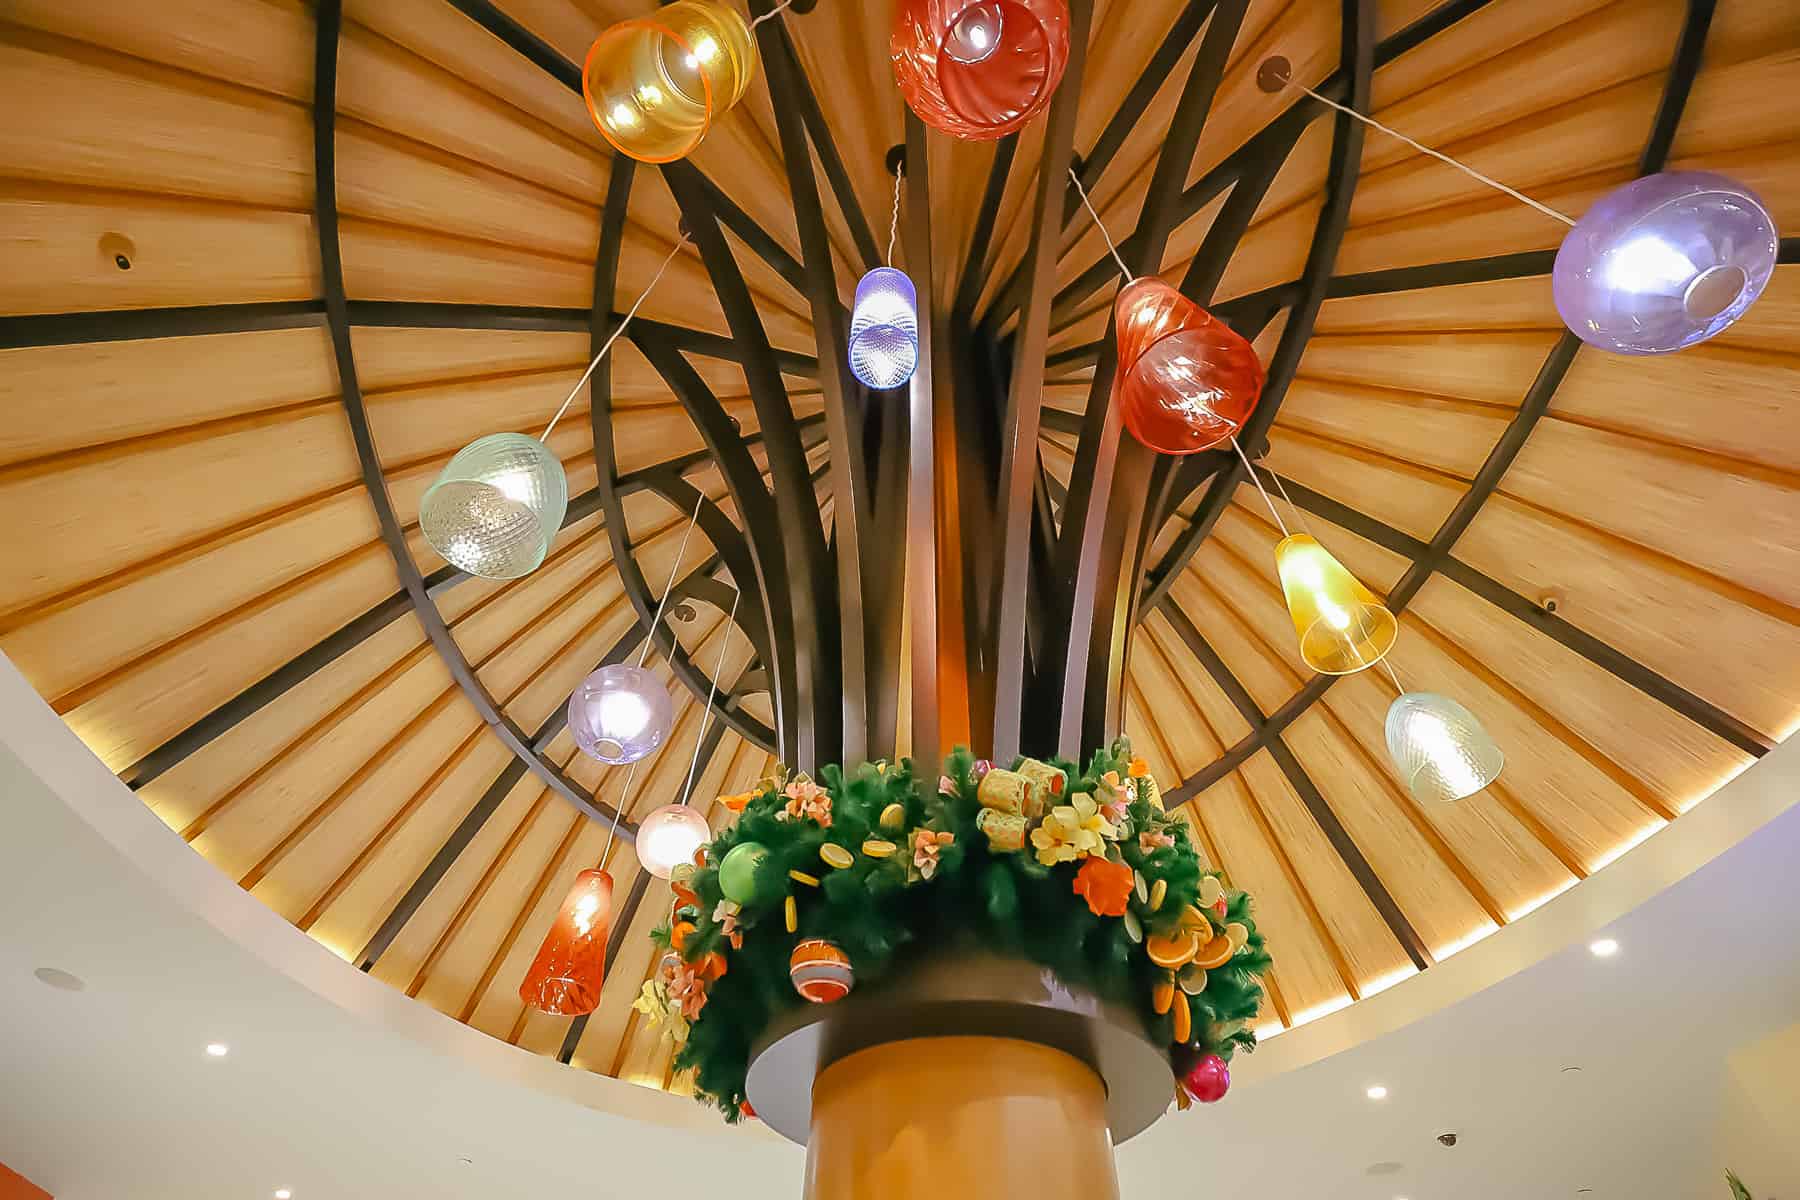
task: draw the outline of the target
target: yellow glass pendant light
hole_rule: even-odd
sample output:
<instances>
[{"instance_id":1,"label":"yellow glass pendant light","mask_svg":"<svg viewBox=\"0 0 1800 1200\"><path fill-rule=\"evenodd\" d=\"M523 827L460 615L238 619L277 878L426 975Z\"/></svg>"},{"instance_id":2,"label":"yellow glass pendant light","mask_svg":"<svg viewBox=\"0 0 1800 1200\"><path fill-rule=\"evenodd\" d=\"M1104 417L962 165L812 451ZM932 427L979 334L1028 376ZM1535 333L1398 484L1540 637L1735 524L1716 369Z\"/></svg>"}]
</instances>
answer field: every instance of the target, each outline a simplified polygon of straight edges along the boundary
<instances>
[{"instance_id":1,"label":"yellow glass pendant light","mask_svg":"<svg viewBox=\"0 0 1800 1200\"><path fill-rule=\"evenodd\" d=\"M757 55L749 24L733 8L706 0L681 0L658 9L653 15L619 22L606 30L592 43L583 70L583 91L589 112L601 132L617 151L644 163L666 163L682 158L700 145L714 121L742 99L756 70Z\"/></svg>"},{"instance_id":2,"label":"yellow glass pendant light","mask_svg":"<svg viewBox=\"0 0 1800 1200\"><path fill-rule=\"evenodd\" d=\"M1313 670L1325 674L1349 674L1374 665L1392 648L1398 633L1397 619L1361 582L1308 534L1288 534L1276 548L1277 567L1284 594L1299 637L1302 658Z\"/></svg>"}]
</instances>

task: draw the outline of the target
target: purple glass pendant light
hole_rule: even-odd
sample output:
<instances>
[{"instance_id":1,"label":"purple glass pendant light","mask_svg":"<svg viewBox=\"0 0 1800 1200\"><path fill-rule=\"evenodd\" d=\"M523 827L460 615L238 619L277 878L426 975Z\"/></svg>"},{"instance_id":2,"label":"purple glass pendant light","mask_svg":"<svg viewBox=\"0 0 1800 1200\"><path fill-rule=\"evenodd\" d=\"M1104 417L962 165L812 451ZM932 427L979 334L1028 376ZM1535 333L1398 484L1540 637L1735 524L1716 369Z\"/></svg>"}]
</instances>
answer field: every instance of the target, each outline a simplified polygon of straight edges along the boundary
<instances>
[{"instance_id":1,"label":"purple glass pendant light","mask_svg":"<svg viewBox=\"0 0 1800 1200\"><path fill-rule=\"evenodd\" d=\"M1570 230L1557 254L1553 274L1554 300L1565 324L1582 340L1603 350L1625 354L1657 354L1679 350L1714 337L1735 322L1761 294L1774 272L1780 240L1768 210L1751 190L1719 174L1679 170L1639 178L1602 198Z\"/></svg>"}]
</instances>

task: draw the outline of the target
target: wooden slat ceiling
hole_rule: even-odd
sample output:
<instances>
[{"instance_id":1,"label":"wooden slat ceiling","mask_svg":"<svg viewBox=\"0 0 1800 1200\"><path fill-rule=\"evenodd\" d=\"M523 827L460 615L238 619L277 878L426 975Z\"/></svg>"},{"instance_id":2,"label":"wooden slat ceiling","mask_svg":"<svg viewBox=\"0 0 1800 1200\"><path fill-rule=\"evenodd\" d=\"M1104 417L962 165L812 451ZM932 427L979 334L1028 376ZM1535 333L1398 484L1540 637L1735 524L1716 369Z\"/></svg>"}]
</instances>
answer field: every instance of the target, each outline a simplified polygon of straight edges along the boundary
<instances>
[{"instance_id":1,"label":"wooden slat ceiling","mask_svg":"<svg viewBox=\"0 0 1800 1200\"><path fill-rule=\"evenodd\" d=\"M1532 910L1691 807L1800 723L1800 428L1790 411L1800 337L1800 266L1784 266L1750 317L1716 341L1668 358L1580 354L1491 496L1406 606L1393 665L1406 685L1454 694L1478 712L1509 758L1500 783L1456 806L1418 806L1387 769L1381 723L1395 688L1375 671L1337 681L1273 735L1262 728L1308 688L1271 568L1278 529L1252 487L1241 485L1138 630L1128 679L1127 732L1172 789L1208 858L1257 895L1278 963L1262 1028L1271 1033L1374 993ZM306 315L245 330L21 345L2 350L0 645L103 761L141 785L143 800L220 869L344 958L493 1037L635 1082L680 1090L667 1047L630 1010L667 897L621 838L609 863L623 896L640 891L598 1012L576 1024L523 1011L515 988L573 874L598 860L606 833L493 737L402 596L362 478L323 321ZM314 304L324 295L312 194L314 9L300 0L124 5L89 0L11 0L0 13L1 318L194 306ZM576 95L445 0L347 0L340 50L335 153L345 288L351 301L589 309L611 159ZM1347 290L1324 303L1272 429L1266 465L1294 488L1302 520L1373 588L1393 589L1469 490L1560 338L1544 260L1523 277ZM1681 0L1497 0L1446 5L1462 16L1375 70L1376 115L1568 212L1635 173L1688 11ZM510 585L451 579L435 600L480 685L576 786L634 818L680 795L701 733L701 706L678 684L676 736L632 781L581 756L552 720L573 684L637 628L598 514L569 524L542 570ZM445 582L416 525L419 495L451 453L482 433L541 427L586 363L586 328L435 329L384 321L355 327L353 349L386 482L419 571ZM1800 9L1756 0L1720 0L1669 163L1728 172L1757 188L1785 228L1800 224L1800 125L1778 98L1800 93ZM1377 133L1368 134L1335 276L1554 249L1562 227ZM886 64L886 6L825 0L788 24L868 225L885 245L893 183L881 164L904 114ZM1293 103L1255 87L1256 65L1278 51L1314 86L1340 68L1340 4L1252 0L1187 175L1196 182ZM1298 281L1324 200L1333 125L1313 120L1273 179L1217 289L1220 303ZM769 94L760 80L692 161L791 256L800 251ZM1074 144L1091 148L1189 6L1185 0L1097 0ZM646 358L622 341L612 367L618 468L625 474L703 449L702 438ZM996 147L932 140L937 298L947 305L965 268ZM1130 233L1195 50L1186 50L1093 187L1108 227ZM1114 290L1112 279L1060 301L1052 319L1048 407L1079 415ZM1019 136L975 313L1006 327L1042 124ZM648 170L630 194L614 307L628 305L676 242L677 205ZM623 0L506 0L504 13L575 63L600 28L646 7ZM709 275L688 246L643 310L654 321L730 336ZM772 266L735 244L753 298L776 347L815 354L807 299ZM697 602L678 639L731 693L753 651L713 605ZM641 570L657 582L671 569L685 515L650 490L624 501ZM773 757L730 730L701 755L696 803L749 786ZM297 660L282 689L219 736L172 755L198 721ZM597 483L585 395L551 440L578 495ZM687 356L750 437L759 429L743 371L728 359ZM1080 214L1062 234L1057 286L1078 281L1105 251ZM1178 225L1161 268L1179 283L1225 196ZM1075 425L1046 426L1041 461L1059 498L1075 465ZM829 197L824 205L844 297L864 264L849 224ZM1432 0L1380 0L1375 25L1384 40L1434 16ZM820 510L829 516L829 449L819 426L809 458ZM785 380L796 416L820 413L818 384L799 373ZM1177 543L1204 486L1157 532L1152 563ZM1676 691L1734 723L1734 736L1672 707ZM731 511L722 477L699 459L687 478ZM1347 838L1395 910L1385 913L1334 838ZM1279 311L1256 345L1269 359L1288 319ZM680 568L713 555L697 535ZM761 692L738 703L771 722Z\"/></svg>"}]
</instances>

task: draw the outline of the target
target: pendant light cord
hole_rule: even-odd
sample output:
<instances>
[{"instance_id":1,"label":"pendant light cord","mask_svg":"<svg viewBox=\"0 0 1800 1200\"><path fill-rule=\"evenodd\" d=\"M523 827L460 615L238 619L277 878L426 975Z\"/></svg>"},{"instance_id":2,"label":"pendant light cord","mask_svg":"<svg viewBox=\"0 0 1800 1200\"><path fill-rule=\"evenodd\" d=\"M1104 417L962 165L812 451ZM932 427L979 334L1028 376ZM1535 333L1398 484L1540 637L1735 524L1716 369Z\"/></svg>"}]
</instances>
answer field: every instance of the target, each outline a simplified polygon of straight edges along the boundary
<instances>
[{"instance_id":1,"label":"pendant light cord","mask_svg":"<svg viewBox=\"0 0 1800 1200\"><path fill-rule=\"evenodd\" d=\"M1269 471L1270 476L1276 484L1279 492L1297 521L1308 535L1313 534L1305 514L1292 500L1287 492L1281 477L1277 472Z\"/></svg>"},{"instance_id":2,"label":"pendant light cord","mask_svg":"<svg viewBox=\"0 0 1800 1200\"><path fill-rule=\"evenodd\" d=\"M1384 655L1380 661L1393 683L1398 693L1402 695L1406 694L1406 689L1392 666L1388 660L1389 655Z\"/></svg>"},{"instance_id":3,"label":"pendant light cord","mask_svg":"<svg viewBox=\"0 0 1800 1200\"><path fill-rule=\"evenodd\" d=\"M1449 165L1468 176L1521 202L1552 218L1571 226L1576 224L1575 219L1508 186L1439 151L1426 146L1372 118L1333 100L1306 86L1295 83L1296 88L1326 106L1375 128L1404 143L1418 151Z\"/></svg>"},{"instance_id":4,"label":"pendant light cord","mask_svg":"<svg viewBox=\"0 0 1800 1200\"><path fill-rule=\"evenodd\" d=\"M796 0L784 0L768 12L753 19L749 24L749 28L753 30L760 24L771 19L787 9L793 4Z\"/></svg>"},{"instance_id":5,"label":"pendant light cord","mask_svg":"<svg viewBox=\"0 0 1800 1200\"><path fill-rule=\"evenodd\" d=\"M1125 262L1085 190L1075 169L1070 167L1069 175L1081 200L1100 232L1111 254L1128 282L1136 278Z\"/></svg>"},{"instance_id":6,"label":"pendant light cord","mask_svg":"<svg viewBox=\"0 0 1800 1200\"><path fill-rule=\"evenodd\" d=\"M904 174L904 165L895 174L895 183L889 241L886 256L886 265L891 267L893 263L894 250L897 242L898 224L900 212L901 192Z\"/></svg>"},{"instance_id":7,"label":"pendant light cord","mask_svg":"<svg viewBox=\"0 0 1800 1200\"><path fill-rule=\"evenodd\" d=\"M619 325L606 340L588 365L583 374L552 418L539 440L546 442L555 427L616 341L623 333L689 239L687 234L683 233L648 285L633 304Z\"/></svg>"},{"instance_id":8,"label":"pendant light cord","mask_svg":"<svg viewBox=\"0 0 1800 1200\"><path fill-rule=\"evenodd\" d=\"M1292 536L1273 503L1260 478L1235 436L1230 439L1233 447L1265 502L1271 514L1275 519L1284 537Z\"/></svg>"},{"instance_id":9,"label":"pendant light cord","mask_svg":"<svg viewBox=\"0 0 1800 1200\"><path fill-rule=\"evenodd\" d=\"M727 620L718 657L711 680L701 727L697 733L694 752L683 793L681 802L684 806L690 803L701 751L709 727L719 680L725 661L725 655L730 639L730 634L741 597L741 590L734 586L734 598Z\"/></svg>"},{"instance_id":10,"label":"pendant light cord","mask_svg":"<svg viewBox=\"0 0 1800 1200\"><path fill-rule=\"evenodd\" d=\"M654 640L654 631L659 627L679 569L705 497L702 492L685 530L657 608L645 635L645 640L636 665L641 668L646 660ZM629 803L630 791L639 759L630 764L624 787L621 792L600 861L603 868L611 851L619 823Z\"/></svg>"}]
</instances>

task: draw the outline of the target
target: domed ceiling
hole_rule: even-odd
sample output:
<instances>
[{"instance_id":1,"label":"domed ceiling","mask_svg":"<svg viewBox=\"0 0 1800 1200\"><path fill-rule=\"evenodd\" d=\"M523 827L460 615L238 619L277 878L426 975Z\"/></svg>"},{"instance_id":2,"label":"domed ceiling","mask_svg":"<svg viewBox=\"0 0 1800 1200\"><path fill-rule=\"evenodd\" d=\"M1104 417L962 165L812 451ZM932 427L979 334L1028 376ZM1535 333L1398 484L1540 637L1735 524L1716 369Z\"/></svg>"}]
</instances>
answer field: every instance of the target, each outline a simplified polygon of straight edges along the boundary
<instances>
[{"instance_id":1,"label":"domed ceiling","mask_svg":"<svg viewBox=\"0 0 1800 1200\"><path fill-rule=\"evenodd\" d=\"M819 583L854 553L865 563L869 639L898 639L903 547L875 540L899 498L878 482L861 522L837 520L850 464L904 453L905 423L866 396L866 432L854 439L813 319L883 256L894 184L884 162L910 135L887 59L888 6L818 0L761 27L763 70L689 163L662 170L615 160L582 106L578 65L598 31L649 6L611 0L164 0L12 0L0 16L4 129L0 467L0 646L87 744L197 851L344 959L491 1036L612 1076L681 1091L667 1048L631 1009L669 893L635 864L634 820L686 794L711 816L784 757L838 744L776 701L819 605L800 566L753 598L740 529L817 510ZM1794 730L1800 710L1800 430L1790 408L1800 336L1800 270L1785 264L1749 316L1716 340L1676 355L1632 359L1581 348L1559 321L1547 276L1562 225L1256 74L1277 53L1308 84L1569 213L1634 175L1668 166L1717 169L1753 187L1787 228L1800 217L1800 8L1751 0L1192 0L1076 2L1078 43L1061 106L996 143L918 140L898 264L929 238L931 306L965 345L990 439L1011 386L1041 392L1033 536L1051 544L1115 464L1101 445L1114 268L1061 173L1071 156L1111 232L1256 342L1271 379L1246 441L1287 523L1307 526L1401 616L1397 677L1473 708L1508 755L1500 781L1456 805L1416 804L1385 764L1386 675L1315 676L1300 662L1271 565L1279 529L1240 465L1218 453L1152 467L1142 482L1147 522L1121 689L1124 726L1213 862L1256 896L1277 963L1260 1029L1271 1035L1386 988L1529 912L1686 811ZM511 584L463 576L419 535L419 497L452 453L483 433L539 430L678 239L694 235L550 443L570 475L571 513L543 568ZM524 1010L516 987L574 874L600 859L614 808L628 818L610 861L623 906L599 1011L573 1022ZM632 658L671 571L676 601L649 659L677 697L672 742L633 774L576 753L562 703L597 663ZM912 709L892 694L873 698L870 749L911 747ZM978 512L1005 482L977 455L956 478ZM809 146L816 187L795 188L783 146ZM965 546L971 588L990 581L985 539ZM1038 196L1063 220L1030 255ZM682 551L685 518L703 495L703 525ZM726 620L738 584L757 619Z\"/></svg>"}]
</instances>

